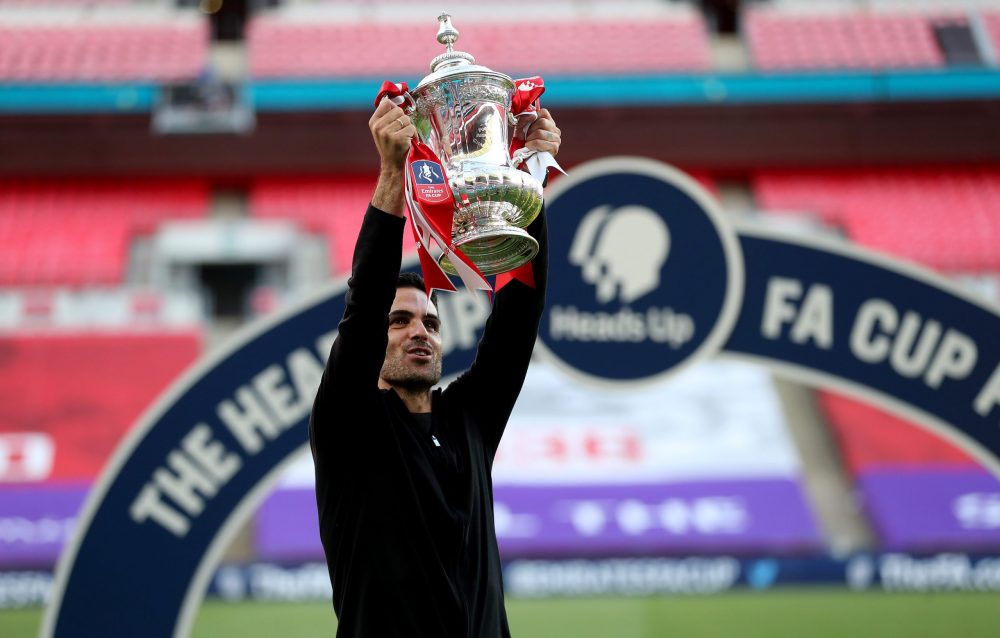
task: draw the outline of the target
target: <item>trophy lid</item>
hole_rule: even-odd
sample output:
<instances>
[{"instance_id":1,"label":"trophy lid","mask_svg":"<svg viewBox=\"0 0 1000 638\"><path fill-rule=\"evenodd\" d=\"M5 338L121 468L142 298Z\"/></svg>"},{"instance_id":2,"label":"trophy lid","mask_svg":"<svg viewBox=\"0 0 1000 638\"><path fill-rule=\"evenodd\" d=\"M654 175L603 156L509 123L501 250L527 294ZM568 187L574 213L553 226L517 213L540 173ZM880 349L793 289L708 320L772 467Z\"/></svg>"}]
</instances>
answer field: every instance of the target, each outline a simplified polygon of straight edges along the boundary
<instances>
[{"instance_id":1,"label":"trophy lid","mask_svg":"<svg viewBox=\"0 0 1000 638\"><path fill-rule=\"evenodd\" d=\"M454 44L458 40L460 33L451 22L451 15L443 13L437 17L440 24L437 36L438 42L446 46L446 51L432 59L430 66L431 73L423 78L418 85L417 89L451 76L471 74L485 74L497 76L512 82L509 76L475 64L475 58L469 53L454 50Z\"/></svg>"}]
</instances>

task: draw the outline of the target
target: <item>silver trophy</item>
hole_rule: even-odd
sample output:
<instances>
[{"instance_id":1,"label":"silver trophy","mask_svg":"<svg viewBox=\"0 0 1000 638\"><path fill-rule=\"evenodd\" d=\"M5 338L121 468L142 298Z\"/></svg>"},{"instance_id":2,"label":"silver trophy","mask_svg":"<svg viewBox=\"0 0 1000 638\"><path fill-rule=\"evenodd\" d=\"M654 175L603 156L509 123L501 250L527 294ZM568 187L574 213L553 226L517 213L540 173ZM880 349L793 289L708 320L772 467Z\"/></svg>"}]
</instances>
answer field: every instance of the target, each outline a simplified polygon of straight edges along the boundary
<instances>
[{"instance_id":1,"label":"silver trophy","mask_svg":"<svg viewBox=\"0 0 1000 638\"><path fill-rule=\"evenodd\" d=\"M508 149L511 127L516 123L510 108L516 85L511 77L476 64L473 55L452 49L460 33L451 25L451 15L441 14L437 40L448 49L430 62L431 71L411 93L415 103L415 112L410 116L421 140L435 152L444 166L454 198L452 241L485 275L507 272L532 259L538 252L538 242L523 229L541 212L543 186L529 174L512 167ZM446 273L457 274L445 254L439 260Z\"/></svg>"}]
</instances>

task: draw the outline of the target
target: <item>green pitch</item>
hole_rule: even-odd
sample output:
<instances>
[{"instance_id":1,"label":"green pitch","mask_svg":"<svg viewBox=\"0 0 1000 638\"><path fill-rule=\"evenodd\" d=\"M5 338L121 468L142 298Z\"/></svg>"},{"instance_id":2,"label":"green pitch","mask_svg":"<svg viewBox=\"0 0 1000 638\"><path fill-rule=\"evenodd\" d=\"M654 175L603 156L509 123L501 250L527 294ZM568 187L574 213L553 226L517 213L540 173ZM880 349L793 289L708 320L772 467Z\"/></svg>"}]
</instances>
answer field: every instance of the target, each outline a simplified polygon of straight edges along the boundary
<instances>
[{"instance_id":1,"label":"green pitch","mask_svg":"<svg viewBox=\"0 0 1000 638\"><path fill-rule=\"evenodd\" d=\"M742 638L995 638L1000 635L1000 594L920 594L856 593L839 590L789 590L761 593L741 592L715 596L528 600L509 600L507 606L514 638ZM335 619L326 604L247 603L233 604L206 601L197 615L192 638L329 638L334 635ZM41 610L0 611L0 635L4 638L35 638L40 621Z\"/></svg>"}]
</instances>

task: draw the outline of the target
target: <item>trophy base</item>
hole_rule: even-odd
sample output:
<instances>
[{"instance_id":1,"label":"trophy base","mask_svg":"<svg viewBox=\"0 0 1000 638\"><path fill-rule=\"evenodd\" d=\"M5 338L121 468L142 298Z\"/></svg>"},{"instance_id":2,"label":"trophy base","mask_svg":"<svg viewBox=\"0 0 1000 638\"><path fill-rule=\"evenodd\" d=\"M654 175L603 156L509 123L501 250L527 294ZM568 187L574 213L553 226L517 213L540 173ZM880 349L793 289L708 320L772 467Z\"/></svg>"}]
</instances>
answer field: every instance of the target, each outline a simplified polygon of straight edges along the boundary
<instances>
[{"instance_id":1,"label":"trophy base","mask_svg":"<svg viewBox=\"0 0 1000 638\"><path fill-rule=\"evenodd\" d=\"M462 251L479 269L482 274L488 276L510 271L528 262L538 253L539 247L538 242L521 228L510 227L479 232L458 244L457 249ZM438 261L445 272L452 275L458 274L446 255L442 254Z\"/></svg>"}]
</instances>

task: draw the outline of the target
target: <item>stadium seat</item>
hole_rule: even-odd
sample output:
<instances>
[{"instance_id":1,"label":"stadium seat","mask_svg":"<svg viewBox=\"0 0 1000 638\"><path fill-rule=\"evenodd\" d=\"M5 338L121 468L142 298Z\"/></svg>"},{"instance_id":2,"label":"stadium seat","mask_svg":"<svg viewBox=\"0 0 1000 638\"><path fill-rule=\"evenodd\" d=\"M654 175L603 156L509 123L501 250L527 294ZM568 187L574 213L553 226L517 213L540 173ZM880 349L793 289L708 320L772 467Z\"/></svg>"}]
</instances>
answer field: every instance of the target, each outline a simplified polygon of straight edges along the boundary
<instances>
[{"instance_id":1,"label":"stadium seat","mask_svg":"<svg viewBox=\"0 0 1000 638\"><path fill-rule=\"evenodd\" d=\"M88 13L70 14L65 20L12 18L16 14L0 13L0 80L13 82L152 81L171 81L193 79L203 70L208 60L209 26L207 19L196 14L182 13L168 17L159 12L148 18L131 11L121 19L108 19L106 11L94 15L105 16L99 19Z\"/></svg>"},{"instance_id":2,"label":"stadium seat","mask_svg":"<svg viewBox=\"0 0 1000 638\"><path fill-rule=\"evenodd\" d=\"M964 451L945 439L917 425L862 402L828 391L820 391L818 395L819 404L828 421L845 467L854 478L870 470L958 467L975 467L979 464Z\"/></svg>"},{"instance_id":3,"label":"stadium seat","mask_svg":"<svg viewBox=\"0 0 1000 638\"><path fill-rule=\"evenodd\" d=\"M707 71L710 67L708 39L702 17L694 13L653 19L526 21L522 23L464 22L459 49L472 53L479 64L514 75L557 73L627 73ZM247 36L251 75L256 78L361 76L394 78L419 77L429 73L429 61L443 50L434 38L435 30L425 22L339 22L331 20L288 20L280 14L262 14L249 22Z\"/></svg>"},{"instance_id":4,"label":"stadium seat","mask_svg":"<svg viewBox=\"0 0 1000 638\"><path fill-rule=\"evenodd\" d=\"M60 285L76 286L117 284L123 282L131 238L152 232L158 223L169 218L187 218L205 216L209 206L207 184L199 181L111 183L20 181L16 182L0 182L0 242L5 248L0 254L0 284L19 286Z\"/></svg>"},{"instance_id":5,"label":"stadium seat","mask_svg":"<svg viewBox=\"0 0 1000 638\"><path fill-rule=\"evenodd\" d=\"M828 223L840 226L854 242L947 272L987 272L1000 270L1000 172L997 168L938 170L921 169L822 171L763 171L756 174L752 182L759 209L771 212L793 212L816 215Z\"/></svg>"},{"instance_id":6,"label":"stadium seat","mask_svg":"<svg viewBox=\"0 0 1000 638\"><path fill-rule=\"evenodd\" d=\"M1000 54L1000 11L984 12L982 15L984 25L994 52Z\"/></svg>"},{"instance_id":7,"label":"stadium seat","mask_svg":"<svg viewBox=\"0 0 1000 638\"><path fill-rule=\"evenodd\" d=\"M201 333L187 330L175 332L84 332L41 334L4 334L0 340L0 400L4 407L0 417L0 433L35 432L46 433L56 444L52 479L83 481L93 480L124 435L150 404L202 351Z\"/></svg>"},{"instance_id":8,"label":"stadium seat","mask_svg":"<svg viewBox=\"0 0 1000 638\"><path fill-rule=\"evenodd\" d=\"M944 65L944 58L936 42L929 17L916 13L881 13L855 12L819 13L787 12L775 9L762 8L747 10L744 15L744 34L754 67L763 70L841 69L861 69L937 67Z\"/></svg>"},{"instance_id":9,"label":"stadium seat","mask_svg":"<svg viewBox=\"0 0 1000 638\"><path fill-rule=\"evenodd\" d=\"M350 178L327 179L273 179L259 180L250 188L249 205L251 216L261 218L278 218L295 220L307 231L327 237L331 272L335 274L347 274L350 270L354 247L364 213L370 201L375 185L375 178L368 176L355 176ZM413 252L414 240L408 229L404 234L404 252Z\"/></svg>"}]
</instances>

